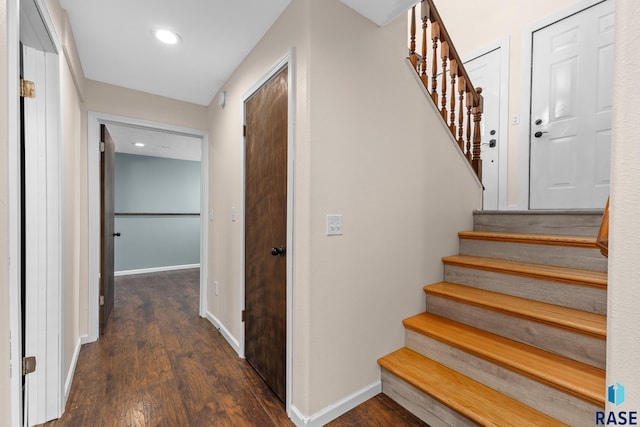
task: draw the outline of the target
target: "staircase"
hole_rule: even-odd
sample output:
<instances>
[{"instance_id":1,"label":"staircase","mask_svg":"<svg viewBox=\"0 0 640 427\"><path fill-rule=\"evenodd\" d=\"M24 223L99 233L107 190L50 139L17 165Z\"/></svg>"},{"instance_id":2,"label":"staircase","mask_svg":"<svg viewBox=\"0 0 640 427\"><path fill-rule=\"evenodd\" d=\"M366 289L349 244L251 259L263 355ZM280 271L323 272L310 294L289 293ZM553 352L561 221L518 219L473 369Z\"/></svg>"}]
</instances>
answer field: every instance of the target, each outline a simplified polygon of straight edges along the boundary
<instances>
[{"instance_id":1,"label":"staircase","mask_svg":"<svg viewBox=\"0 0 640 427\"><path fill-rule=\"evenodd\" d=\"M444 282L424 286L427 311L404 320L406 346L380 359L383 392L433 427L466 426L585 426L594 424L595 413L604 407L605 387L607 260L600 253L595 244L603 212L485 212L474 212L474 231L459 233L460 255L444 257Z\"/></svg>"}]
</instances>

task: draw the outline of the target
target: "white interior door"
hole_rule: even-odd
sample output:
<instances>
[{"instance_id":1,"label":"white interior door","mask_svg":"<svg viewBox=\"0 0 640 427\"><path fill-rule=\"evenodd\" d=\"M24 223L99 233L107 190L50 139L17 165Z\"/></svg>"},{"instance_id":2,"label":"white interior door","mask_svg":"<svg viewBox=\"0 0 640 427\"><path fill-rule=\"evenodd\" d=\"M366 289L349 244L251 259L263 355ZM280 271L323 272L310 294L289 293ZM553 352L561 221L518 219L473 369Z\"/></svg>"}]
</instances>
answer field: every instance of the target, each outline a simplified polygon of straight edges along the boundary
<instances>
[{"instance_id":1,"label":"white interior door","mask_svg":"<svg viewBox=\"0 0 640 427\"><path fill-rule=\"evenodd\" d=\"M497 210L499 206L499 146L501 142L500 133L500 103L501 71L501 49L498 48L464 63L465 67L474 86L483 88L482 94L484 98L484 110L481 125L481 137L482 181L484 186L483 205L483 210Z\"/></svg>"},{"instance_id":2,"label":"white interior door","mask_svg":"<svg viewBox=\"0 0 640 427\"><path fill-rule=\"evenodd\" d=\"M35 371L25 376L24 407L24 425L28 426L43 423L59 416L61 409L61 320L60 301L61 295L62 257L60 202L61 192L59 139L55 113L59 101L56 86L58 65L57 56L24 45L23 50L23 70L24 78L35 83L36 93L35 98L24 98L24 211L24 307L25 311L24 330L24 356L36 357L37 365Z\"/></svg>"},{"instance_id":3,"label":"white interior door","mask_svg":"<svg viewBox=\"0 0 640 427\"><path fill-rule=\"evenodd\" d=\"M609 192L609 169L611 130L612 78L614 31L614 3L610 0L598 4L537 31L533 35L530 134L530 209L543 209L604 208Z\"/></svg>"}]
</instances>

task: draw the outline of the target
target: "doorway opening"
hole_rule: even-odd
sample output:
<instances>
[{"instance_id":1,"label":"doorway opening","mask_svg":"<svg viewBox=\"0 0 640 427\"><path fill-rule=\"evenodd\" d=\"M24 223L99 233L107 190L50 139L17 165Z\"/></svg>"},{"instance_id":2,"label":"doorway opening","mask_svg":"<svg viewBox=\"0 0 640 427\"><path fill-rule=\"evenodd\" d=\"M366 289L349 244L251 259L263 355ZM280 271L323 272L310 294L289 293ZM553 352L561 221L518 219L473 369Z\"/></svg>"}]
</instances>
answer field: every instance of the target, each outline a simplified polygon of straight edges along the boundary
<instances>
[{"instance_id":1,"label":"doorway opening","mask_svg":"<svg viewBox=\"0 0 640 427\"><path fill-rule=\"evenodd\" d=\"M179 127L153 122L107 114L90 112L88 123L89 233L89 251L88 334L83 343L98 340L100 320L100 267L101 247L100 242L101 220L100 191L101 187L100 176L100 129L103 124L114 133L124 146L130 145L132 149L143 148L134 146L132 141L146 137L157 141L149 144L147 154L158 154L164 151L177 150L177 143L172 147L168 140L172 139L186 141L185 144L195 144L200 159L199 176L199 203L189 212L167 212L156 209L150 212L130 211L113 213L125 215L113 215L118 219L115 223L132 231L132 226L126 222L139 220L143 217L147 219L147 223L153 223L158 218L166 220L167 217L188 216L190 224L195 221L198 234L206 237L200 238L197 250L200 270L200 290L199 315L205 318L207 295L207 247L208 223L207 219L208 203L208 139L206 131ZM143 267L120 272L126 274L149 272L158 268ZM112 233L116 239L124 237L124 233L116 229ZM125 159L129 155L123 147L120 151ZM164 215L172 213L189 214L187 215ZM133 231L126 237L133 237L134 243ZM195 267L191 264L183 267ZM162 200L161 193L158 200Z\"/></svg>"}]
</instances>

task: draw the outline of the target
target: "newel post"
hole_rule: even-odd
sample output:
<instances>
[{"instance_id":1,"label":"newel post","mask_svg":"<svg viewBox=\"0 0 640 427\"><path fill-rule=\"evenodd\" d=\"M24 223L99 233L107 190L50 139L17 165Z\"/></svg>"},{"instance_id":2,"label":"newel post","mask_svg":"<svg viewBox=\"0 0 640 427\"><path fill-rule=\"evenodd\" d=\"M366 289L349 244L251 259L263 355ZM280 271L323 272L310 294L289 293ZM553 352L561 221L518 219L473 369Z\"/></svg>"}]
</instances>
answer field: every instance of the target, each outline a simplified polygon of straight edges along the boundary
<instances>
[{"instance_id":1,"label":"newel post","mask_svg":"<svg viewBox=\"0 0 640 427\"><path fill-rule=\"evenodd\" d=\"M483 107L483 103L482 88L476 88L476 91L478 99L476 105L473 106L473 120L474 124L473 139L473 149L472 166L481 182L482 180L482 171L481 148L481 130L480 123L482 119Z\"/></svg>"}]
</instances>

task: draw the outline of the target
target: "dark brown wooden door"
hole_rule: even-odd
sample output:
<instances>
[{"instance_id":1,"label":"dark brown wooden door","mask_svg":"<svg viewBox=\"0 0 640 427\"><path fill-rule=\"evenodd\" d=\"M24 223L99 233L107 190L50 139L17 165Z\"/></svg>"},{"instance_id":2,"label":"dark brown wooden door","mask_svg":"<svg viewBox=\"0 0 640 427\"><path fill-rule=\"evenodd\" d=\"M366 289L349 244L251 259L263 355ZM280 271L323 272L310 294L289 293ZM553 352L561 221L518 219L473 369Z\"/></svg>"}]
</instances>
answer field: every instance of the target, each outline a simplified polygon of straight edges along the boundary
<instances>
[{"instance_id":1,"label":"dark brown wooden door","mask_svg":"<svg viewBox=\"0 0 640 427\"><path fill-rule=\"evenodd\" d=\"M114 179L115 145L107 130L105 125L101 125L101 142L104 148L101 153L101 254L100 277L100 334L103 334L109 317L114 306Z\"/></svg>"},{"instance_id":2,"label":"dark brown wooden door","mask_svg":"<svg viewBox=\"0 0 640 427\"><path fill-rule=\"evenodd\" d=\"M245 231L245 357L281 400L285 401L286 389L286 255L287 195L287 122L288 95L287 68L284 68L245 102L246 132Z\"/></svg>"}]
</instances>

